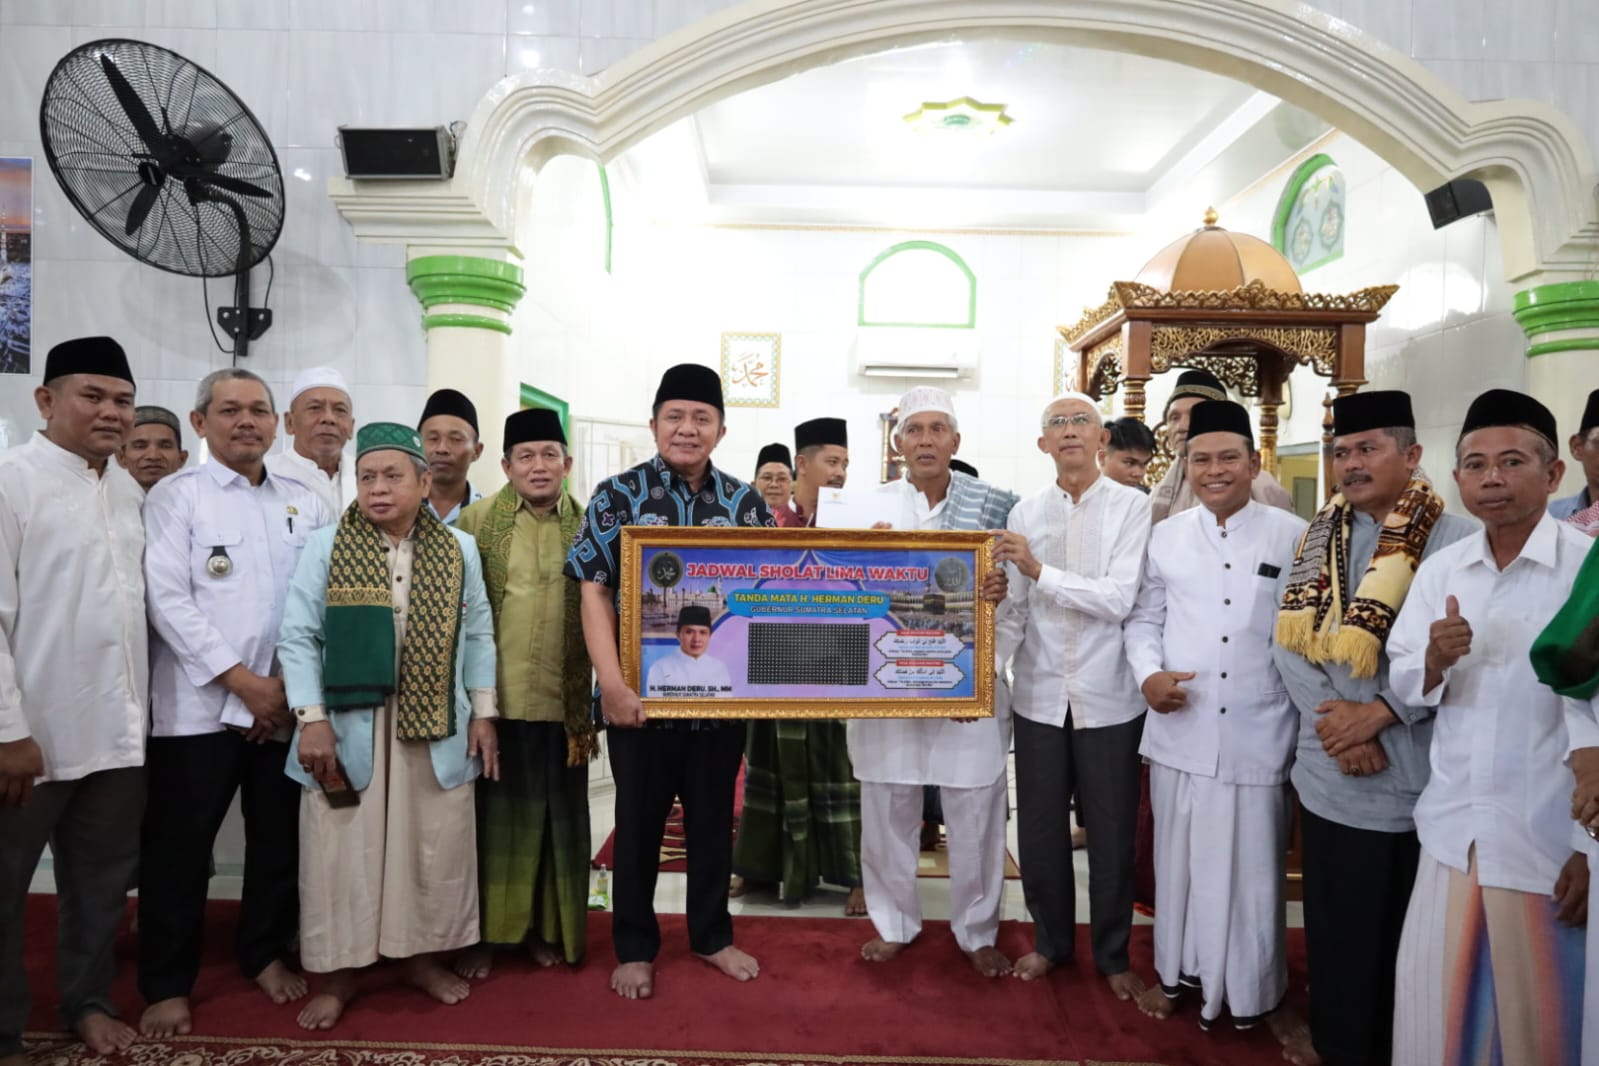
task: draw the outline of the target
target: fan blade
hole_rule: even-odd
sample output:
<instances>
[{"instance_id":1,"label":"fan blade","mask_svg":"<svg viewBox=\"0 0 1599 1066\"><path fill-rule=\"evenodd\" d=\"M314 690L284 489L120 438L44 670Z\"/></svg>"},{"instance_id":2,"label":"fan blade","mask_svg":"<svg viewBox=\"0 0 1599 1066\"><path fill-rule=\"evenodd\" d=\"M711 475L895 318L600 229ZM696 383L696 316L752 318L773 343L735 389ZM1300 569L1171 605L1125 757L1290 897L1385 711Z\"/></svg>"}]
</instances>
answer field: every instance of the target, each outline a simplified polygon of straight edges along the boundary
<instances>
[{"instance_id":1,"label":"fan blade","mask_svg":"<svg viewBox=\"0 0 1599 1066\"><path fill-rule=\"evenodd\" d=\"M160 155L164 138L145 105L109 55L101 53L102 68L113 91L138 134L152 155Z\"/></svg>"},{"instance_id":2,"label":"fan blade","mask_svg":"<svg viewBox=\"0 0 1599 1066\"><path fill-rule=\"evenodd\" d=\"M160 194L160 186L147 184L141 187L129 209L124 228L125 235L131 236L141 227Z\"/></svg>"},{"instance_id":3,"label":"fan blade","mask_svg":"<svg viewBox=\"0 0 1599 1066\"><path fill-rule=\"evenodd\" d=\"M204 172L194 175L194 180L241 195L260 198L268 198L273 195L270 191L252 183L228 176L210 172Z\"/></svg>"}]
</instances>

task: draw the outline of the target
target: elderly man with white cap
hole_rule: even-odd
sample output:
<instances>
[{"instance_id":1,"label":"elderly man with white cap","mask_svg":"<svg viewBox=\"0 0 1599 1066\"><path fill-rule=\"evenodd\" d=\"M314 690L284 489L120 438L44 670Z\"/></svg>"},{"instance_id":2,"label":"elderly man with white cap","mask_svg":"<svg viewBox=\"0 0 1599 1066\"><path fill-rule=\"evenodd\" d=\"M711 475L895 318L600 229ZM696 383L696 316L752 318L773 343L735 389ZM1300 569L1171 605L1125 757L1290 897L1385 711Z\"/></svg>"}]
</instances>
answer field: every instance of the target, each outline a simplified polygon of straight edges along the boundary
<instances>
[{"instance_id":1,"label":"elderly man with white cap","mask_svg":"<svg viewBox=\"0 0 1599 1066\"><path fill-rule=\"evenodd\" d=\"M312 367L301 371L292 382L289 407L283 414L284 429L292 441L292 448L285 449L279 469L312 489L322 501L331 516L338 516L356 497L355 460L347 457L344 450L355 430L351 392L341 372L329 367Z\"/></svg>"},{"instance_id":2,"label":"elderly man with white cap","mask_svg":"<svg viewBox=\"0 0 1599 1066\"><path fill-rule=\"evenodd\" d=\"M864 959L880 962L895 958L920 933L921 917L916 881L924 785L940 785L949 847L951 927L958 945L982 975L995 977L1010 973L1010 961L995 947L1005 854L1006 756L1010 740L1009 695L1002 679L996 679L994 717L966 723L943 719L880 719L849 722L848 749L862 789L862 869L869 913L878 935L861 948ZM961 440L951 395L936 387L916 387L901 397L895 443L905 460L906 477L879 490L899 498L902 512L896 529L1003 530L1017 496L949 468ZM1005 578L998 569L982 591L989 600L1004 599Z\"/></svg>"}]
</instances>

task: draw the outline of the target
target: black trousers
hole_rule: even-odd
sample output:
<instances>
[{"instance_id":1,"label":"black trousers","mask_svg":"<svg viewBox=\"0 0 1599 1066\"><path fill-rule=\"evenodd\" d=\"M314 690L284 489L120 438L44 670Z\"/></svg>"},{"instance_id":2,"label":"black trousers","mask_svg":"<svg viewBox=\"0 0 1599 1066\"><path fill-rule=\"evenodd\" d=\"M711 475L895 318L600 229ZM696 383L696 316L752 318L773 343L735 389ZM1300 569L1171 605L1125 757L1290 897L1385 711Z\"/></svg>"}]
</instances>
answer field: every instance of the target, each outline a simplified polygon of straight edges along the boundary
<instances>
[{"instance_id":1,"label":"black trousers","mask_svg":"<svg viewBox=\"0 0 1599 1066\"><path fill-rule=\"evenodd\" d=\"M1138 751L1145 717L1114 726L1074 730L1069 710L1063 727L1040 724L1018 715L1013 717L1016 766L1018 844L1024 899L1035 925L1036 951L1058 965L1073 961L1076 935L1076 891L1071 838L1070 805L1073 794L1094 828L1088 837L1090 928L1093 957L1099 971L1108 976L1127 971L1133 900L1134 843L1138 809L1140 761Z\"/></svg>"},{"instance_id":2,"label":"black trousers","mask_svg":"<svg viewBox=\"0 0 1599 1066\"><path fill-rule=\"evenodd\" d=\"M687 873L686 917L692 952L708 956L734 942L727 895L732 866L733 797L746 734L744 722L694 730L678 725L608 730L607 744L616 785L612 937L619 963L654 961L661 943L654 901L665 822L676 798L684 808Z\"/></svg>"},{"instance_id":3,"label":"black trousers","mask_svg":"<svg viewBox=\"0 0 1599 1066\"><path fill-rule=\"evenodd\" d=\"M1310 1024L1314 1046L1328 1066L1386 1066L1390 1059L1394 1009L1395 969L1401 933L1419 861L1420 848L1416 832L1390 833L1353 828L1319 817L1301 805L1303 900L1310 993Z\"/></svg>"},{"instance_id":4,"label":"black trousers","mask_svg":"<svg viewBox=\"0 0 1599 1066\"><path fill-rule=\"evenodd\" d=\"M38 784L25 807L0 807L0 1057L21 1051L21 1034L30 1012L30 992L24 962L25 909L29 886L47 841L51 848L57 900L57 923L54 940L62 1020L70 1027L92 1012L118 1016L109 996L115 972L114 943L125 911L128 886L138 861L138 826L144 803L144 768L134 767L94 772L80 779Z\"/></svg>"},{"instance_id":5,"label":"black trousers","mask_svg":"<svg viewBox=\"0 0 1599 1066\"><path fill-rule=\"evenodd\" d=\"M237 961L245 976L252 979L287 951L298 925L298 817L301 788L283 772L289 745L285 742L252 743L232 729L194 736L150 738L147 749L148 800L142 827L139 890L139 989L146 1002L189 996L199 967L212 847L235 794L239 793L245 824L246 856L236 946Z\"/></svg>"}]
</instances>

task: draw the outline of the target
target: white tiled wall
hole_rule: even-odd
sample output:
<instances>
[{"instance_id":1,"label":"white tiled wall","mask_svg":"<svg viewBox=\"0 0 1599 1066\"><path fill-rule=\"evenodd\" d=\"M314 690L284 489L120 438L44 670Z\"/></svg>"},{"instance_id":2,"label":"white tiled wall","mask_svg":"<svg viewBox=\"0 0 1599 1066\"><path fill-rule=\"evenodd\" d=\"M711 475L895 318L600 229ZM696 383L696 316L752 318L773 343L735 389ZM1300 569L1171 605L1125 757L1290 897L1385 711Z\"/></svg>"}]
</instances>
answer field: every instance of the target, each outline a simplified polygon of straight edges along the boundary
<instances>
[{"instance_id":1,"label":"white tiled wall","mask_svg":"<svg viewBox=\"0 0 1599 1066\"><path fill-rule=\"evenodd\" d=\"M131 351L144 400L187 410L196 378L227 361L212 345L198 282L134 264L82 223L45 168L38 140L38 95L53 63L79 42L129 35L170 47L211 69L249 102L277 146L289 191L288 221L276 253L275 328L252 348L249 364L277 384L313 362L339 366L355 383L358 418L412 419L421 406L425 360L418 310L404 283L401 249L357 244L325 196L326 179L340 169L333 136L338 124L434 125L463 119L498 76L539 66L593 73L646 43L729 5L715 0L0 0L0 154L35 157L35 353L71 335L100 331L116 334ZM845 369L855 271L894 235L695 233L691 252L674 252L639 226L618 228L614 276L538 254L568 239L573 255L593 255L590 189L561 228L547 230L527 267L532 294L517 315L515 346L529 381L572 400L574 414L601 417L646 413L654 373L667 357L713 360L722 328L784 332L785 406L776 412L735 411L725 461L736 471L749 466L759 441L783 437L796 419L824 412L844 415L875 444L875 414L891 405L894 385L857 392ZM1420 398L1424 438L1438 455L1463 395L1480 386L1524 383L1520 332L1510 319L1491 223L1471 220L1434 234L1416 210L1416 190L1351 147L1334 153L1352 172L1349 258L1310 277L1315 286L1337 289L1395 279L1405 287L1371 341L1373 383L1410 386ZM1094 248L1037 238L947 237L979 273L979 318L989 352L978 395L962 395L970 459L996 479L1023 487L1042 477L1031 451L1032 419L1047 389L1052 327L1098 299L1110 274L1124 276L1166 237L1137 248ZM1428 65L1470 98L1526 96L1554 103L1599 145L1599 23L1586 0L1311 0ZM0 381L0 426L13 442L36 426L29 377ZM1223 224L1262 232L1269 198L1233 209ZM1301 433L1313 404L1301 402L1291 433ZM239 860L236 839L218 850L223 864ZM212 306L229 295L214 283Z\"/></svg>"}]
</instances>

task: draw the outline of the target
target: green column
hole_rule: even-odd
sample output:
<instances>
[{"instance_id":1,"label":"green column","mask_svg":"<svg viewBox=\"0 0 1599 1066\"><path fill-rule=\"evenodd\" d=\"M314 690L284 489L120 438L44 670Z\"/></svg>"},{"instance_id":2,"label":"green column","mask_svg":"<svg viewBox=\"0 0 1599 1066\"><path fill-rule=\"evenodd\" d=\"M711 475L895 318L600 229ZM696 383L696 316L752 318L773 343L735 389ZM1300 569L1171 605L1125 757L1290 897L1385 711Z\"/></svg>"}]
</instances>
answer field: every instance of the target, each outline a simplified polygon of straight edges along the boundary
<instances>
[{"instance_id":1,"label":"green column","mask_svg":"<svg viewBox=\"0 0 1599 1066\"><path fill-rule=\"evenodd\" d=\"M490 330L504 334L511 334L510 316L526 290L521 267L503 260L461 255L429 255L411 259L407 265L407 281L424 310L424 328L455 327ZM477 310L460 310L463 306Z\"/></svg>"}]
</instances>

